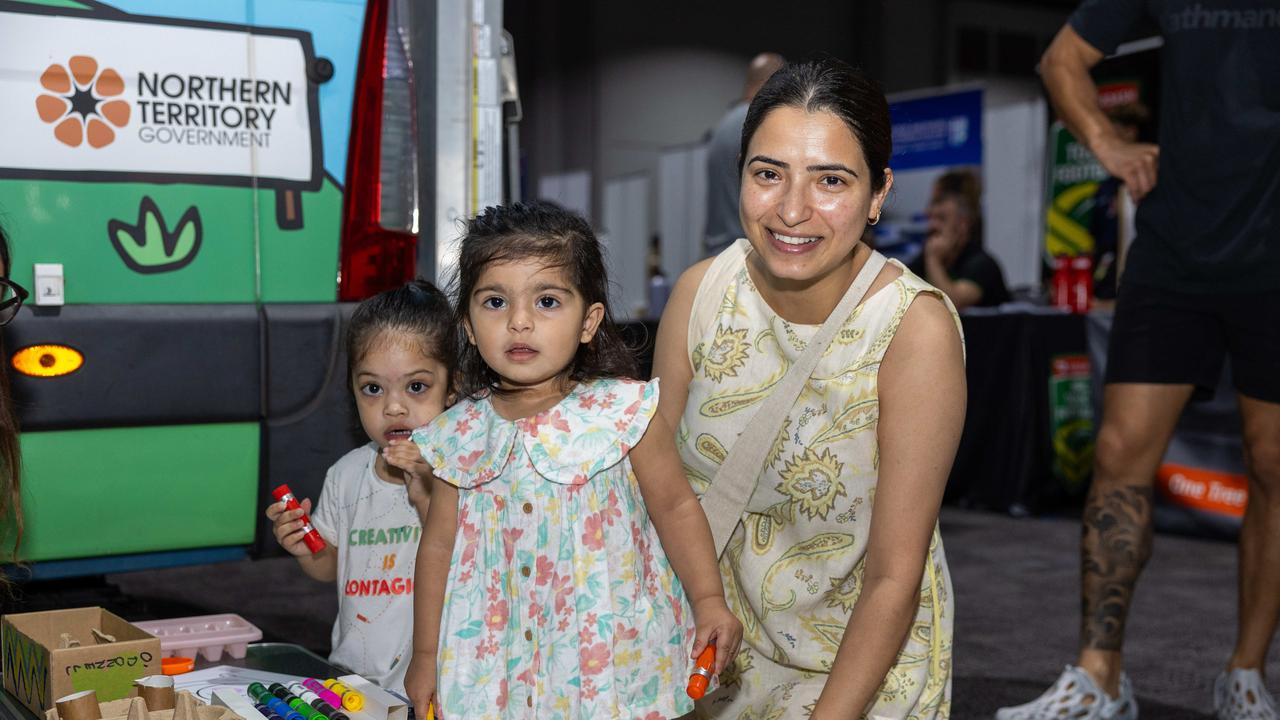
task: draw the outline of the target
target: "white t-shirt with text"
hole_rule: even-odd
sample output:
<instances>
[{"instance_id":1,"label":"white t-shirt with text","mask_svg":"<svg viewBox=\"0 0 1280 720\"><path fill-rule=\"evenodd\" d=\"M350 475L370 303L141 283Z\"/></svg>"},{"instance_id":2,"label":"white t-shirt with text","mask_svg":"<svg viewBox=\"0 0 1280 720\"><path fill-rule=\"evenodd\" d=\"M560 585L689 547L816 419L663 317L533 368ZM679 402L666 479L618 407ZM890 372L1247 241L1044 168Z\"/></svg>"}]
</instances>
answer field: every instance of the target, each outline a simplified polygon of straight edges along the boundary
<instances>
[{"instance_id":1,"label":"white t-shirt with text","mask_svg":"<svg viewBox=\"0 0 1280 720\"><path fill-rule=\"evenodd\" d=\"M409 500L406 486L381 480L373 470L379 447L373 442L349 452L329 469L317 506L312 514L313 524L327 542L337 549L338 615L332 633L331 663L347 668L389 690L403 694L404 679L412 648L413 586L415 559L421 531L419 515Z\"/></svg>"}]
</instances>

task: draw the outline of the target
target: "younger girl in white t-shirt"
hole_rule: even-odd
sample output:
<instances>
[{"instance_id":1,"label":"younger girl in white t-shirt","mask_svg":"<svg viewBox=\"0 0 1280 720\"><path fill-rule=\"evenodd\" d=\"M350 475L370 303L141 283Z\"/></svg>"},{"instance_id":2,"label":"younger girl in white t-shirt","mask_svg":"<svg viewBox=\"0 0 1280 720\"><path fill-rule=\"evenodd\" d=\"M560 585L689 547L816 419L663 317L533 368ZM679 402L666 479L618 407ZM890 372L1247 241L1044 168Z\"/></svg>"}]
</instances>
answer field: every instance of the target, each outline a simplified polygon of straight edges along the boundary
<instances>
[{"instance_id":1,"label":"younger girl in white t-shirt","mask_svg":"<svg viewBox=\"0 0 1280 720\"><path fill-rule=\"evenodd\" d=\"M404 677L412 653L410 632L413 615L413 582L418 541L429 498L424 482L407 482L403 471L387 464L380 451L394 440L407 440L412 430L426 424L444 410L457 354L456 326L448 299L439 289L421 280L367 299L356 308L346 334L350 384L362 425L371 442L349 452L329 469L312 521L328 546L313 555L303 542L301 515L312 510L309 498L301 501L301 510L285 511L283 503L274 503L266 509L277 540L313 579L336 583L340 607L332 634L330 662L359 674L392 691L403 693Z\"/></svg>"}]
</instances>

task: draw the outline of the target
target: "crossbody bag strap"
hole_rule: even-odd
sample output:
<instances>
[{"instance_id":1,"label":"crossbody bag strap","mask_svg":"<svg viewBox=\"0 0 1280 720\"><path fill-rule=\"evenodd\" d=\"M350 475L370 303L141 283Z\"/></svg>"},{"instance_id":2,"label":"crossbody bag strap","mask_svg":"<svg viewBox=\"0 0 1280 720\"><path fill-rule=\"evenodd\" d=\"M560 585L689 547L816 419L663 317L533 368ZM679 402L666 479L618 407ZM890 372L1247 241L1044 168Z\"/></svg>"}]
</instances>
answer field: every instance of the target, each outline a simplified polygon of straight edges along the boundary
<instances>
[{"instance_id":1,"label":"crossbody bag strap","mask_svg":"<svg viewBox=\"0 0 1280 720\"><path fill-rule=\"evenodd\" d=\"M829 345L866 294L870 286L886 263L885 257L874 250L841 300L795 362L769 393L745 428L740 434L700 501L710 524L717 557L721 556L729 539L749 504L765 462L784 421Z\"/></svg>"}]
</instances>

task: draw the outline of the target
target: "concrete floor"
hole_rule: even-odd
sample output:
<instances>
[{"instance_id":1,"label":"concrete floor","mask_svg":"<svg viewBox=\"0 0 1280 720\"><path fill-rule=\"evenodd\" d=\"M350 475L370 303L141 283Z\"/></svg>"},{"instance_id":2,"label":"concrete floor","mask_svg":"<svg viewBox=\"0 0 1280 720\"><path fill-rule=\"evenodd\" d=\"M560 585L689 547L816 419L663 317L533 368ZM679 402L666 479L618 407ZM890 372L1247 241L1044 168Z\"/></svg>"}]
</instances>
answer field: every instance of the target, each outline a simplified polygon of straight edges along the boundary
<instances>
[{"instance_id":1,"label":"concrete floor","mask_svg":"<svg viewBox=\"0 0 1280 720\"><path fill-rule=\"evenodd\" d=\"M988 718L999 706L1027 701L1042 692L1073 657L1078 631L1078 521L1071 518L1012 518L1001 514L948 508L943 511L942 529L957 597L953 718ZM1175 720L1209 718L1212 681L1231 650L1235 632L1235 544L1225 542L1157 534L1154 554L1137 593L1127 646L1127 669L1137 689L1143 718ZM95 601L115 606L130 619L235 611L263 629L267 640L292 641L325 654L337 600L335 588L308 580L289 557L276 559L108 576ZM55 588L30 587L29 604L74 606L94 597L63 584ZM1274 666L1280 651L1273 642L1270 662ZM1273 693L1280 694L1280 683L1269 681Z\"/></svg>"}]
</instances>

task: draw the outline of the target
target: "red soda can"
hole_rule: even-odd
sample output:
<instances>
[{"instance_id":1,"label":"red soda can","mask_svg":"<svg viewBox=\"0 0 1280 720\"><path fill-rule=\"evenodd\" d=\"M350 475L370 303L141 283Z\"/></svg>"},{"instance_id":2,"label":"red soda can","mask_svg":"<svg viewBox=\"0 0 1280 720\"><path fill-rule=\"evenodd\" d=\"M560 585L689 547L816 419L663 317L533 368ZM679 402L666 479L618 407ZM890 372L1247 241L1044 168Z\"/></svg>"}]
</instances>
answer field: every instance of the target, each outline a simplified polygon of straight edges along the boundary
<instances>
[{"instance_id":1,"label":"red soda can","mask_svg":"<svg viewBox=\"0 0 1280 720\"><path fill-rule=\"evenodd\" d=\"M1078 314L1086 314L1092 305L1093 293L1093 262L1091 257L1087 255L1081 255L1071 259L1071 303L1072 311Z\"/></svg>"},{"instance_id":2,"label":"red soda can","mask_svg":"<svg viewBox=\"0 0 1280 720\"><path fill-rule=\"evenodd\" d=\"M1056 307L1068 309L1072 308L1071 295L1071 281L1070 258L1065 256L1053 256L1053 272L1051 282L1051 302Z\"/></svg>"}]
</instances>

